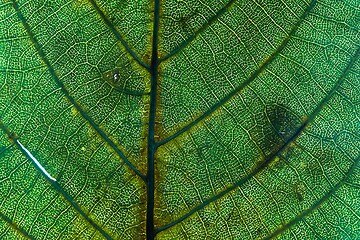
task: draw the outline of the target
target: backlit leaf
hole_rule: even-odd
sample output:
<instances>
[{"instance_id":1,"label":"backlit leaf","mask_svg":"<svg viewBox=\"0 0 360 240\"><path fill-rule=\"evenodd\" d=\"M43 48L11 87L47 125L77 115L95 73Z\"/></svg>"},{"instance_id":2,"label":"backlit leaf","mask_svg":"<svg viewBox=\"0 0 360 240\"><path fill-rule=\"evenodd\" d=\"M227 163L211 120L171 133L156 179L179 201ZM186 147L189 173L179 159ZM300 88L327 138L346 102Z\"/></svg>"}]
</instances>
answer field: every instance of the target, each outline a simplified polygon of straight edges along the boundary
<instances>
[{"instance_id":1,"label":"backlit leaf","mask_svg":"<svg viewBox=\"0 0 360 240\"><path fill-rule=\"evenodd\" d=\"M359 48L360 1L306 0L302 1L262 0L186 0L92 0L86 1L2 0L0 6L0 164L0 239L273 239L360 239L360 233L360 71Z\"/></svg>"}]
</instances>

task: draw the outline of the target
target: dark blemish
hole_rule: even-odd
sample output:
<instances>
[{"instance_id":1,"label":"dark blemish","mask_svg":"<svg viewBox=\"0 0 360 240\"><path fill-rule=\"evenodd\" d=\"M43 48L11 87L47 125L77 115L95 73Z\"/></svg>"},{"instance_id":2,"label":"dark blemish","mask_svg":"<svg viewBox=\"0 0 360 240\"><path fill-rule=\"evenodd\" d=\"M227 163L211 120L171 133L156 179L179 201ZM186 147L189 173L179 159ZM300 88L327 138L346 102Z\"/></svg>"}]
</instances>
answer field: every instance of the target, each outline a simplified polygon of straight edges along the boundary
<instances>
[{"instance_id":1,"label":"dark blemish","mask_svg":"<svg viewBox=\"0 0 360 240\"><path fill-rule=\"evenodd\" d=\"M192 12L180 17L181 18L177 21L180 23L180 26L183 31L188 31L186 30L190 28L190 20L194 18L198 15L199 11L199 10L196 9L194 12Z\"/></svg>"},{"instance_id":2,"label":"dark blemish","mask_svg":"<svg viewBox=\"0 0 360 240\"><path fill-rule=\"evenodd\" d=\"M264 138L261 146L265 156L271 155L277 152L281 148L288 144L291 139L297 132L301 128L302 124L301 119L294 114L289 108L283 105L279 104L271 104L265 106L265 125L262 130L264 134Z\"/></svg>"},{"instance_id":3,"label":"dark blemish","mask_svg":"<svg viewBox=\"0 0 360 240\"><path fill-rule=\"evenodd\" d=\"M233 208L226 218L226 221L230 221L231 218L234 214L234 210Z\"/></svg>"},{"instance_id":4,"label":"dark blemish","mask_svg":"<svg viewBox=\"0 0 360 240\"><path fill-rule=\"evenodd\" d=\"M266 105L263 113L256 118L257 126L252 130L251 134L253 139L256 140L258 146L262 153L261 159L257 159L254 165L255 168L263 168L271 163L273 168L278 160L280 162L280 160L275 156L281 157L281 155L286 153L291 147L291 142L293 142L303 127L301 119L294 114L289 108L283 105L274 103ZM282 167L284 159L282 159L278 167Z\"/></svg>"},{"instance_id":5,"label":"dark blemish","mask_svg":"<svg viewBox=\"0 0 360 240\"><path fill-rule=\"evenodd\" d=\"M290 139L302 125L301 119L298 117L290 110L286 107L282 105L278 104L274 104L270 105L267 105L265 108L266 115L268 119L269 122L277 134L286 141Z\"/></svg>"},{"instance_id":6,"label":"dark blemish","mask_svg":"<svg viewBox=\"0 0 360 240\"><path fill-rule=\"evenodd\" d=\"M301 183L297 183L296 185L295 183L294 190L296 198L300 201L300 202L304 200L303 193L305 190L305 186Z\"/></svg>"},{"instance_id":7,"label":"dark blemish","mask_svg":"<svg viewBox=\"0 0 360 240\"><path fill-rule=\"evenodd\" d=\"M151 64L151 53L146 53L144 56L143 61L149 65Z\"/></svg>"},{"instance_id":8,"label":"dark blemish","mask_svg":"<svg viewBox=\"0 0 360 240\"><path fill-rule=\"evenodd\" d=\"M8 134L8 139L11 140L15 141L16 138L17 140L17 135L15 133L11 132Z\"/></svg>"},{"instance_id":9,"label":"dark blemish","mask_svg":"<svg viewBox=\"0 0 360 240\"><path fill-rule=\"evenodd\" d=\"M296 196L299 201L303 201L303 197L297 190L296 192Z\"/></svg>"}]
</instances>

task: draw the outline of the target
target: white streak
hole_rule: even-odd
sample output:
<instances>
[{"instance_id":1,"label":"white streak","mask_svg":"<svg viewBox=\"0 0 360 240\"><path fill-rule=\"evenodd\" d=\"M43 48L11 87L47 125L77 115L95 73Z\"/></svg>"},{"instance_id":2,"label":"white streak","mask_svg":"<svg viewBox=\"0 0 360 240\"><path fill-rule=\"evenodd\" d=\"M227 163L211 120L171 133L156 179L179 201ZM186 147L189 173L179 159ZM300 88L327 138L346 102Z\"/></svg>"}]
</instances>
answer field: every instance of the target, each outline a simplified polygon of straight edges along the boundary
<instances>
[{"instance_id":1,"label":"white streak","mask_svg":"<svg viewBox=\"0 0 360 240\"><path fill-rule=\"evenodd\" d=\"M43 167L31 153L21 144L19 140L16 140L16 141L19 145L27 154L31 159L38 167L47 177L53 181L56 181L56 179L51 176Z\"/></svg>"}]
</instances>

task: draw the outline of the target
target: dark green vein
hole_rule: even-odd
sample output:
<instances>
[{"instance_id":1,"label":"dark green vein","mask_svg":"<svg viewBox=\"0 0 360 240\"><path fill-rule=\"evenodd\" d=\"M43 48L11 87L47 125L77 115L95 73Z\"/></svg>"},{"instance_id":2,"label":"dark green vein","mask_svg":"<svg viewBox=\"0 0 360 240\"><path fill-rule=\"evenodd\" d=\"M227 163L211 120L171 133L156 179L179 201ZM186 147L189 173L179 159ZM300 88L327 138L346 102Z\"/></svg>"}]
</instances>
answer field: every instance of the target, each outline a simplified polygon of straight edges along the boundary
<instances>
[{"instance_id":1,"label":"dark green vein","mask_svg":"<svg viewBox=\"0 0 360 240\"><path fill-rule=\"evenodd\" d=\"M334 193L338 189L344 184L345 184L347 180L350 176L356 167L359 161L359 156L354 162L352 166L346 174L344 178L338 183L322 198L312 206L308 209L304 211L298 216L276 230L272 233L268 235L265 239L271 239L288 229L292 226L311 213L316 209ZM337 83L322 101L314 111L314 115L317 115L326 103L337 90L341 85L346 76L350 71L352 67L357 60L359 56L360 52L360 48L359 46L355 54L351 59L350 62L345 69L340 79Z\"/></svg>"},{"instance_id":2,"label":"dark green vein","mask_svg":"<svg viewBox=\"0 0 360 240\"><path fill-rule=\"evenodd\" d=\"M360 159L359 156L354 162L353 164L342 180L338 183L327 193L318 201L313 205L309 208L305 210L299 215L284 225L277 229L266 237L263 239L272 239L291 227L303 219L310 214L319 207L344 184L351 175L356 168Z\"/></svg>"},{"instance_id":3,"label":"dark green vein","mask_svg":"<svg viewBox=\"0 0 360 240\"><path fill-rule=\"evenodd\" d=\"M214 22L223 14L227 11L226 10L237 0L231 0L222 8L213 16L191 36L186 40L179 45L178 47L173 50L167 55L159 60L161 62L166 60L174 55L183 49L191 43L198 35L204 31Z\"/></svg>"},{"instance_id":4,"label":"dark green vein","mask_svg":"<svg viewBox=\"0 0 360 240\"><path fill-rule=\"evenodd\" d=\"M7 147L0 147L0 157L4 152L5 154L5 152L7 149Z\"/></svg>"},{"instance_id":5,"label":"dark green vein","mask_svg":"<svg viewBox=\"0 0 360 240\"><path fill-rule=\"evenodd\" d=\"M160 0L154 0L154 21L153 30L152 51L151 64L150 68L151 78L150 106L149 118L148 133L148 152L147 187L147 205L146 228L146 235L148 240L153 240L155 236L154 225L154 203L155 181L155 153L156 149L155 138L156 105L157 99L157 92L158 70L159 63L158 54L158 41L159 29L160 7Z\"/></svg>"},{"instance_id":6,"label":"dark green vein","mask_svg":"<svg viewBox=\"0 0 360 240\"><path fill-rule=\"evenodd\" d=\"M306 126L308 122L306 119L301 126L293 135L288 141L284 142L284 143L277 151L266 158L261 164L245 177L240 180L226 189L214 196L208 199L201 204L197 206L190 211L186 214L174 221L164 226L157 229L156 230L157 233L167 229L181 222L206 206L213 202L222 197L233 190L242 185L249 180L258 173L271 163L274 158L291 143L297 138Z\"/></svg>"},{"instance_id":7,"label":"dark green vein","mask_svg":"<svg viewBox=\"0 0 360 240\"><path fill-rule=\"evenodd\" d=\"M34 240L35 238L31 236L23 229L14 222L8 217L1 212L0 213L0 218L2 219L10 225L14 230L18 232L24 237L28 239Z\"/></svg>"},{"instance_id":8,"label":"dark green vein","mask_svg":"<svg viewBox=\"0 0 360 240\"><path fill-rule=\"evenodd\" d=\"M52 180L35 164L33 164L37 170L41 173L50 184L63 196L78 213L80 213L85 220L97 230L107 239L112 239L104 230L91 219L89 217L79 206L70 196L58 183L57 181ZM33 162L33 160L29 155L24 149L24 148L20 146L17 138L15 134L13 133L0 121L0 127L8 137L10 141L12 141L18 148L22 153L24 155L32 162Z\"/></svg>"},{"instance_id":9,"label":"dark green vein","mask_svg":"<svg viewBox=\"0 0 360 240\"><path fill-rule=\"evenodd\" d=\"M88 222L97 230L107 239L112 239L105 231L104 229L103 229L92 220L80 207L70 196L58 183L59 182L52 182L53 187L69 202L78 213L80 213L83 218Z\"/></svg>"},{"instance_id":10,"label":"dark green vein","mask_svg":"<svg viewBox=\"0 0 360 240\"><path fill-rule=\"evenodd\" d=\"M306 9L304 13L303 13L298 21L294 26L288 35L281 44L276 50L250 77L234 90L231 92L217 103L210 108L204 113L199 117L178 131L174 134L158 142L156 146L160 146L168 142L177 137L191 128L210 115L228 101L234 96L241 91L247 86L267 67L276 57L284 48L290 39L293 34L295 33L299 26L309 13L314 6L317 0L313 0L310 5Z\"/></svg>"},{"instance_id":11,"label":"dark green vein","mask_svg":"<svg viewBox=\"0 0 360 240\"><path fill-rule=\"evenodd\" d=\"M20 10L16 2L17 1L12 0L13 6L18 16L27 32L39 55L43 61L46 65L56 84L60 87L62 91L65 96L83 117L97 132L114 150L123 160L141 179L145 180L145 176L129 161L121 151L115 144L100 128L87 114L73 98L72 98L62 82L59 79L55 71L46 57L35 37Z\"/></svg>"},{"instance_id":12,"label":"dark green vein","mask_svg":"<svg viewBox=\"0 0 360 240\"><path fill-rule=\"evenodd\" d=\"M103 20L111 30L117 38L122 44L131 56L142 66L149 71L149 66L140 59L125 41L121 35L115 27L111 22L105 15L101 9L99 7L94 0L90 0L90 1L92 5Z\"/></svg>"},{"instance_id":13,"label":"dark green vein","mask_svg":"<svg viewBox=\"0 0 360 240\"><path fill-rule=\"evenodd\" d=\"M352 67L357 60L360 52L360 48L358 48L354 55L350 60L349 64L347 65L339 79L332 89L328 93L317 106L309 116L305 119L300 128L298 128L291 138L282 145L277 151L266 158L261 165L260 165L245 177L240 180L234 184L213 197L208 199L178 219L160 228L156 229L156 233L167 229L181 222L196 212L225 195L231 191L242 185L249 180L254 176L261 171L271 163L273 159L281 153L290 143L294 142L306 127L310 123L314 120L321 110L338 89L340 87L348 73L350 72Z\"/></svg>"}]
</instances>

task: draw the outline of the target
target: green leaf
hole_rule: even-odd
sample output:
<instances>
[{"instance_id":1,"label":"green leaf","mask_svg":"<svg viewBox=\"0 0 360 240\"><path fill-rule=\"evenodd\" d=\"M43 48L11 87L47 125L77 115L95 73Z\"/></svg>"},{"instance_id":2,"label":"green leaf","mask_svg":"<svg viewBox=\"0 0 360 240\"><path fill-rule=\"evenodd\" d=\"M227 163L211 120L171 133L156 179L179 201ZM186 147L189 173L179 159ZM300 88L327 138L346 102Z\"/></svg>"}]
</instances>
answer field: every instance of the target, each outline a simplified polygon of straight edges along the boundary
<instances>
[{"instance_id":1,"label":"green leaf","mask_svg":"<svg viewBox=\"0 0 360 240\"><path fill-rule=\"evenodd\" d=\"M76 1L6 0L0 3L0 127L3 133L0 138L0 239L293 239L358 239L360 231L360 69L359 50L360 3L354 0L334 1L327 0L281 1L266 0L188 1L172 0L136 1L104 0Z\"/></svg>"}]
</instances>

